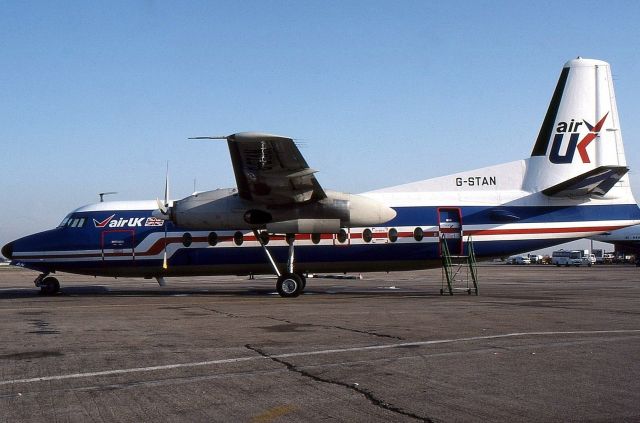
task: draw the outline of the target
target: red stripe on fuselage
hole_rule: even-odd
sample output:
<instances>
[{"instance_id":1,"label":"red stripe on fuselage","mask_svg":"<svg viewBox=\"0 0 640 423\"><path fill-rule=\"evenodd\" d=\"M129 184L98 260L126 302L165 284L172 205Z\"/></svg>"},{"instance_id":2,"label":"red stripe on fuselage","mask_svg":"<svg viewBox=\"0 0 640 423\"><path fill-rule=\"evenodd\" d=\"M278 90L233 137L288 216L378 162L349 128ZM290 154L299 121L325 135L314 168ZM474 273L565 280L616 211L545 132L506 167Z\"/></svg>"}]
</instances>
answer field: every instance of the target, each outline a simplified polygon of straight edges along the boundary
<instances>
[{"instance_id":1,"label":"red stripe on fuselage","mask_svg":"<svg viewBox=\"0 0 640 423\"><path fill-rule=\"evenodd\" d=\"M464 230L464 235L503 235L526 234L568 233L585 232L603 232L610 231L622 228L623 226L603 226L599 227L582 227L560 228L540 228L506 229L469 230Z\"/></svg>"},{"instance_id":2,"label":"red stripe on fuselage","mask_svg":"<svg viewBox=\"0 0 640 423\"><path fill-rule=\"evenodd\" d=\"M480 236L503 235L549 234L575 233L582 232L607 232L626 227L626 225L618 225L614 226L601 226L558 228L538 228L506 229L495 229L463 230L464 235ZM32 260L74 258L86 258L90 257L101 258L103 253L87 253L75 254L71 252L69 254L20 256L19 253L15 253L14 260ZM145 256L154 256L159 254L165 249L165 240L167 246L171 244L182 244L184 238L172 236L173 237L160 238L145 252L135 252L136 257ZM227 242L233 242L233 236L221 236L218 240L218 245ZM132 253L122 253L104 252L105 257L120 256L130 256ZM413 232L400 232L397 238L413 238ZM296 240L308 240L311 236L307 234L296 234ZM376 232L372 234L373 238L387 238L387 233ZM194 237L191 242L208 242L207 237ZM424 237L438 237L438 232L425 232ZM333 239L333 234L322 234L321 239L326 240ZM361 233L352 233L350 239L356 239L361 238ZM283 236L273 236L271 240L284 240ZM243 239L246 241L255 240L255 236L248 236ZM348 244L340 244L343 246Z\"/></svg>"}]
</instances>

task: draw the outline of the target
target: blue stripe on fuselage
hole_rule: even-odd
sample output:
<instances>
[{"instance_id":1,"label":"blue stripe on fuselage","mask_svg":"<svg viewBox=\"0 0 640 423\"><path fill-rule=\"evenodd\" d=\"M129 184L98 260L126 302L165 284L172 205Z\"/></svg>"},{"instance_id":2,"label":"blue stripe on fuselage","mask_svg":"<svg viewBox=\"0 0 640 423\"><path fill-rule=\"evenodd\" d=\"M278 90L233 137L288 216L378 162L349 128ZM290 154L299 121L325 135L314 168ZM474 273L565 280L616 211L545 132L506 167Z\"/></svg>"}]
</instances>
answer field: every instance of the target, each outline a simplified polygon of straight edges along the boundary
<instances>
[{"instance_id":1,"label":"blue stripe on fuselage","mask_svg":"<svg viewBox=\"0 0 640 423\"><path fill-rule=\"evenodd\" d=\"M499 225L505 223L541 223L589 221L640 220L640 210L636 204L619 205L551 207L529 206L494 206L490 207L474 206L461 207L463 225ZM13 245L14 252L30 252L98 250L102 248L103 233L107 231L134 230L134 244L136 248L151 233L164 231L163 227L128 226L95 228L94 219L100 223L115 213L113 222L125 217L135 224L137 218L151 217L152 210L126 211L77 212L73 217L86 217L84 228L63 227L28 236L15 241ZM336 247L328 245L308 246L300 245L296 247L296 263L349 262L370 263L376 261L397 262L433 259L439 257L437 243L403 243L353 245L346 247ZM227 246L220 245L214 248L180 248L170 259L171 266L182 267L204 265L241 265L251 263L265 263L264 252L259 248ZM551 246L573 239L568 237L561 239L537 239L481 242L476 244L477 256L502 256ZM398 207L396 217L384 227L405 226L438 226L438 207ZM126 262L83 262L47 263L45 258L36 264L29 263L24 265L44 272L50 264L52 269L73 271L76 267L106 267L117 264L127 266ZM287 247L270 247L270 249L280 262L286 261ZM158 267L157 260L136 260L132 265ZM168 232L191 232L166 221Z\"/></svg>"}]
</instances>

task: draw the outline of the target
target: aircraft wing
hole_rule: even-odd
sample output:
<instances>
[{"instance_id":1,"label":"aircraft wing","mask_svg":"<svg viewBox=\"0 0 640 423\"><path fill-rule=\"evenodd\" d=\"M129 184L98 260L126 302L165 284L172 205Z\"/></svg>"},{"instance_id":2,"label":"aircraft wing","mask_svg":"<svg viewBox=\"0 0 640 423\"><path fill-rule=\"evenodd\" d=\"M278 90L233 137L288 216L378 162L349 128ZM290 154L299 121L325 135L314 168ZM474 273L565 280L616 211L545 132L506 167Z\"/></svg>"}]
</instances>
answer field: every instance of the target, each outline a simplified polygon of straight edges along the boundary
<instances>
[{"instance_id":1,"label":"aircraft wing","mask_svg":"<svg viewBox=\"0 0 640 423\"><path fill-rule=\"evenodd\" d=\"M249 132L235 134L225 137L227 141L240 197L270 206L293 204L320 200L327 197L314 175L317 171L310 168L294 142L291 138L268 134Z\"/></svg>"}]
</instances>

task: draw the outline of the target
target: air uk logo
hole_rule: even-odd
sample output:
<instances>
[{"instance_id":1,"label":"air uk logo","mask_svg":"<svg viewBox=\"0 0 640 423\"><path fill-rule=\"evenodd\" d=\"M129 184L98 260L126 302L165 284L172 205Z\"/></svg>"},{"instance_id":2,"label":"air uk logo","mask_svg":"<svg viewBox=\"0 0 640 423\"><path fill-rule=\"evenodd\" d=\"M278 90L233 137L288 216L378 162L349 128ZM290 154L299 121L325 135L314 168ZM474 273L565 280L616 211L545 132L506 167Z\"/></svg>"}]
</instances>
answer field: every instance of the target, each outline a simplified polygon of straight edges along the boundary
<instances>
[{"instance_id":1,"label":"air uk logo","mask_svg":"<svg viewBox=\"0 0 640 423\"><path fill-rule=\"evenodd\" d=\"M158 227L164 225L164 220L152 217L130 217L132 218L123 217L114 220L115 213L101 221L93 220L94 226L97 228L103 228L107 227L111 228L132 227Z\"/></svg>"},{"instance_id":2,"label":"air uk logo","mask_svg":"<svg viewBox=\"0 0 640 423\"><path fill-rule=\"evenodd\" d=\"M115 214L114 214L101 221L100 222L95 219L93 219L93 222L96 228L102 228L106 227L113 218L114 218Z\"/></svg>"},{"instance_id":3,"label":"air uk logo","mask_svg":"<svg viewBox=\"0 0 640 423\"><path fill-rule=\"evenodd\" d=\"M556 128L556 131L549 156L549 160L553 163L558 164L565 164L572 163L576 150L577 150L583 163L592 163L586 150L589 145L599 134L608 115L608 111L594 126L583 119L581 123L573 119L569 122L559 122ZM565 135L569 135L569 141L566 147L564 154L561 154L560 150L563 144ZM588 132L579 142L580 134L580 128L584 124Z\"/></svg>"}]
</instances>

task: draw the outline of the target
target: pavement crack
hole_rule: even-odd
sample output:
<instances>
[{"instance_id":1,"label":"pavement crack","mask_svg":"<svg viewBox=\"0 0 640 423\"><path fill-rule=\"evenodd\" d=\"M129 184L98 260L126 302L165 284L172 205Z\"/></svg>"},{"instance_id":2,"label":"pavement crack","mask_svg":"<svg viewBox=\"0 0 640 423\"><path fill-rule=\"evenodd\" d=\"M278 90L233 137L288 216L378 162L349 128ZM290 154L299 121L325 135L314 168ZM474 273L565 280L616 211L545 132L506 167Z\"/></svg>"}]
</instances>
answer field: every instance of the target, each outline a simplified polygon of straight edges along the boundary
<instances>
[{"instance_id":1,"label":"pavement crack","mask_svg":"<svg viewBox=\"0 0 640 423\"><path fill-rule=\"evenodd\" d=\"M348 328L340 326L325 326L327 327L334 328L342 330L349 331L357 333L365 334L378 337L395 339L398 340L405 340L401 337L391 335L383 334L382 334L371 331Z\"/></svg>"},{"instance_id":2,"label":"pavement crack","mask_svg":"<svg viewBox=\"0 0 640 423\"><path fill-rule=\"evenodd\" d=\"M211 308L200 306L198 308L217 314L227 317L232 318L242 318L245 316L242 316L235 314L218 310Z\"/></svg>"},{"instance_id":3,"label":"pavement crack","mask_svg":"<svg viewBox=\"0 0 640 423\"><path fill-rule=\"evenodd\" d=\"M271 356L260 349L249 344L245 344L246 348L257 353L263 357L285 366L290 371L318 382L331 384L347 388L362 395L372 404L377 407L405 416L424 422L434 422L430 418L422 416L406 411L377 397L370 391L360 386L326 378L313 374L300 368L289 362L278 357Z\"/></svg>"},{"instance_id":4,"label":"pavement crack","mask_svg":"<svg viewBox=\"0 0 640 423\"><path fill-rule=\"evenodd\" d=\"M369 335L382 338L387 338L399 340L404 340L404 338L392 335L382 334L372 331L363 330L334 325L316 324L311 323L307 325L310 326L326 328L330 328L352 332L357 333ZM282 319L270 317L267 317L272 320L289 324L295 324L295 322L290 321L286 319Z\"/></svg>"}]
</instances>

